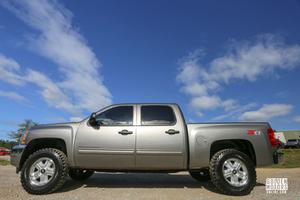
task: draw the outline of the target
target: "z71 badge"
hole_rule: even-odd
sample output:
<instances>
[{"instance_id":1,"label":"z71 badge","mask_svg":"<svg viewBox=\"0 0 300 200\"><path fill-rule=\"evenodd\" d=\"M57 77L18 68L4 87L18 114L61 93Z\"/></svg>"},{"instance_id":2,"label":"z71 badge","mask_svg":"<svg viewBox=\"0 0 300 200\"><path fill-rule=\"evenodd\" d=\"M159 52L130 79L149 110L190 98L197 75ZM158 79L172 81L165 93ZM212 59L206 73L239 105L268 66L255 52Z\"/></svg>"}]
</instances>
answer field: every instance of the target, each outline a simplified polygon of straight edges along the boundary
<instances>
[{"instance_id":1,"label":"z71 badge","mask_svg":"<svg viewBox=\"0 0 300 200\"><path fill-rule=\"evenodd\" d=\"M261 131L257 130L249 130L247 131L248 135L260 135L261 133Z\"/></svg>"}]
</instances>

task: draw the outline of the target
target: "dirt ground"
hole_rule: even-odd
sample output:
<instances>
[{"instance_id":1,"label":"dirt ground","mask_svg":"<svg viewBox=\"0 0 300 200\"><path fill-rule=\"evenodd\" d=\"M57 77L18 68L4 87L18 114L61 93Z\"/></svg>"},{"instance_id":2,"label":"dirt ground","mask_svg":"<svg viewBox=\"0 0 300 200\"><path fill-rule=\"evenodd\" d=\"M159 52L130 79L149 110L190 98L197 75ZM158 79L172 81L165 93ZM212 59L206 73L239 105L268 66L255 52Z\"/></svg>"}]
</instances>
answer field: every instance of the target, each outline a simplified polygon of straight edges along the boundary
<instances>
[{"instance_id":1,"label":"dirt ground","mask_svg":"<svg viewBox=\"0 0 300 200\"><path fill-rule=\"evenodd\" d=\"M217 193L211 183L201 183L194 180L186 173L161 174L157 173L97 173L87 180L83 182L76 182L68 179L63 188L53 194L40 196L31 195L25 192L22 188L19 179L19 174L16 174L14 166L0 166L0 199L6 200L17 199L40 199L51 200L70 199L74 200L79 199L103 199L107 200L118 199L126 200L157 199L161 200L170 199L174 200L181 199L190 200L213 199L262 199L283 199L300 200L300 168L288 169L257 169L258 175L257 185L254 189L251 194L243 197L236 197L228 196ZM288 178L288 189L287 194L266 194L265 187L266 178L272 178L275 177L283 177Z\"/></svg>"}]
</instances>

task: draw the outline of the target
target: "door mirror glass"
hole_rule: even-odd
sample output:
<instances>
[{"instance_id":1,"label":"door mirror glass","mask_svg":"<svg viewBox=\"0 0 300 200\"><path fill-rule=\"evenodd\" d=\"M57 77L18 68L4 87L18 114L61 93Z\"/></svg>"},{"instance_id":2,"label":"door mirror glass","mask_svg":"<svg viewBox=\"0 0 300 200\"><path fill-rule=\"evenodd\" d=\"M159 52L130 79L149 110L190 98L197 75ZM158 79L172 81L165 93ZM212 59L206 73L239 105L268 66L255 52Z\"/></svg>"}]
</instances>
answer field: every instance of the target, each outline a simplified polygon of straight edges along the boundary
<instances>
[{"instance_id":1,"label":"door mirror glass","mask_svg":"<svg viewBox=\"0 0 300 200\"><path fill-rule=\"evenodd\" d=\"M100 124L97 123L96 117L96 113L92 113L90 116L89 120L89 124L94 127L99 127Z\"/></svg>"}]
</instances>

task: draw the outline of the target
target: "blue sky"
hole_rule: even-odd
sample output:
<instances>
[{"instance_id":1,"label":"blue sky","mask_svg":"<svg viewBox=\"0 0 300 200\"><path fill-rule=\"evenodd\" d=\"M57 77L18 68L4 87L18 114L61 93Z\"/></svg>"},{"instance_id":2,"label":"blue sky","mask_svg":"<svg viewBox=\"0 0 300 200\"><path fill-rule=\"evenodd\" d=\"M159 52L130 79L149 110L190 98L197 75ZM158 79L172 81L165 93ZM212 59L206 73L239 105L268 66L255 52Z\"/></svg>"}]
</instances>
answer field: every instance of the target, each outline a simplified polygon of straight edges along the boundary
<instances>
[{"instance_id":1,"label":"blue sky","mask_svg":"<svg viewBox=\"0 0 300 200\"><path fill-rule=\"evenodd\" d=\"M15 129L17 124L28 118L40 123L60 122L80 119L108 104L132 102L175 102L181 105L187 120L195 122L218 121L270 121L274 129L300 129L300 99L299 94L300 76L300 1L291 1L169 1L165 0L159 1L92 1L88 3L81 1L12 1L0 2L0 138L5 138L8 131Z\"/></svg>"}]
</instances>

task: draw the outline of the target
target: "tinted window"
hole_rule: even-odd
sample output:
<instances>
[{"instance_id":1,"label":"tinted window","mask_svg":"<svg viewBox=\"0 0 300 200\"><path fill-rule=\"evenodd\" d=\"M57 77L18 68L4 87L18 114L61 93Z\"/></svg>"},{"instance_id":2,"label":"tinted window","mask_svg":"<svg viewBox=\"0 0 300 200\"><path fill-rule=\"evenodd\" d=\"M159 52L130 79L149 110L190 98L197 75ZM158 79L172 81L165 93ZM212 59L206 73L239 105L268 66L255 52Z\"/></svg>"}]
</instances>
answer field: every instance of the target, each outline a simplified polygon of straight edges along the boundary
<instances>
[{"instance_id":1,"label":"tinted window","mask_svg":"<svg viewBox=\"0 0 300 200\"><path fill-rule=\"evenodd\" d=\"M174 124L176 120L172 108L168 106L142 106L141 109L141 115L142 125L169 125Z\"/></svg>"},{"instance_id":2,"label":"tinted window","mask_svg":"<svg viewBox=\"0 0 300 200\"><path fill-rule=\"evenodd\" d=\"M101 125L107 125L111 126L116 125L132 125L133 123L133 107L131 106L121 106L119 107L115 107L108 110L104 112L99 114L96 118L96 121Z\"/></svg>"}]
</instances>

